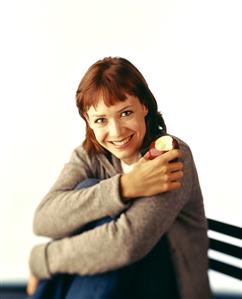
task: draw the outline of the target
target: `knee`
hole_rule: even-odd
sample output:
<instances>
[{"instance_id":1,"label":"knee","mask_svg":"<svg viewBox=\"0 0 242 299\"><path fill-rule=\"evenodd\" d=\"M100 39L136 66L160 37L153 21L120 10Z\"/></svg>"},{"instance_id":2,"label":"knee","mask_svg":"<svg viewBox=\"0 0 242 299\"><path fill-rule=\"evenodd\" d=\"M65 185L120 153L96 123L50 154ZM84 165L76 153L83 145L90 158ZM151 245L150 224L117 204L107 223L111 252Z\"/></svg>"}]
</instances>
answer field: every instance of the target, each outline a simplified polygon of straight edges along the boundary
<instances>
[{"instance_id":1,"label":"knee","mask_svg":"<svg viewBox=\"0 0 242 299\"><path fill-rule=\"evenodd\" d=\"M92 178L88 178L83 181L80 182L80 184L79 182L75 188L75 190L78 190L83 188L87 188L92 186L100 182L100 179Z\"/></svg>"}]
</instances>

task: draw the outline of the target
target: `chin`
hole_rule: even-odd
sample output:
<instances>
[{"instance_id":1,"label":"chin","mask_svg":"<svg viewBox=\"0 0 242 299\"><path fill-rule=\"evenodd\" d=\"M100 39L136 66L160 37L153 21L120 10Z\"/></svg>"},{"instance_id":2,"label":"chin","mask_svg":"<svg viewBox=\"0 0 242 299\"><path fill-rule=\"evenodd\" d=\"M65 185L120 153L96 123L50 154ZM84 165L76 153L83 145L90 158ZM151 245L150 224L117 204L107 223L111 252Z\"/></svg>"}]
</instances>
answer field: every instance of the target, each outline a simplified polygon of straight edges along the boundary
<instances>
[{"instance_id":1,"label":"chin","mask_svg":"<svg viewBox=\"0 0 242 299\"><path fill-rule=\"evenodd\" d=\"M121 160L125 163L128 164L132 164L136 162L137 162L138 158L139 158L139 154L135 153L131 154L128 154L130 155L124 154L116 155L117 158Z\"/></svg>"}]
</instances>

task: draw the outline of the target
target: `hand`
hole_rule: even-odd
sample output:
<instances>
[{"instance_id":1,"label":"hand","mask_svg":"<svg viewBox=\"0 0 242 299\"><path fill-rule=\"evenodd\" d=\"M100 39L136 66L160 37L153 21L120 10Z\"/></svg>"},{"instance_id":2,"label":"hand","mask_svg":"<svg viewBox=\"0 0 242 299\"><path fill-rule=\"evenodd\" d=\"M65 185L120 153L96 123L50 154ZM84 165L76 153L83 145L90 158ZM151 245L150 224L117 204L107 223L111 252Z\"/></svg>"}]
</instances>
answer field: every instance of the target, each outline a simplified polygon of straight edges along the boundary
<instances>
[{"instance_id":1,"label":"hand","mask_svg":"<svg viewBox=\"0 0 242 299\"><path fill-rule=\"evenodd\" d=\"M32 274L30 274L29 279L27 285L26 291L28 295L28 296L32 296L35 292L37 288L39 283L39 279Z\"/></svg>"},{"instance_id":2,"label":"hand","mask_svg":"<svg viewBox=\"0 0 242 299\"><path fill-rule=\"evenodd\" d=\"M156 158L152 160L147 160L146 155L140 159L131 172L130 172L121 176L120 186L123 198L128 200L131 198L146 196L150 196L169 191L181 188L181 183L180 181L183 176L183 163L179 161L174 162L175 159L179 158L183 155L180 150L174 149L176 150L171 150Z\"/></svg>"}]
</instances>

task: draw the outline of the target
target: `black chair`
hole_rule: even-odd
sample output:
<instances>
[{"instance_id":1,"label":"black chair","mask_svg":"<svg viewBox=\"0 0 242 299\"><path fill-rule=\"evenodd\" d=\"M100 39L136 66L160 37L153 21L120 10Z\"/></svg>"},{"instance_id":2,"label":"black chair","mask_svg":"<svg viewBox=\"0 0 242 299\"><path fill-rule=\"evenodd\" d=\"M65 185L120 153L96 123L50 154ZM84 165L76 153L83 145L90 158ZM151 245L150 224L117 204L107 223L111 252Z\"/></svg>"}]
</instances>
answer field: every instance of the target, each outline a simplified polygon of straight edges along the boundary
<instances>
[{"instance_id":1,"label":"black chair","mask_svg":"<svg viewBox=\"0 0 242 299\"><path fill-rule=\"evenodd\" d=\"M209 257L209 268L214 271L219 272L235 279L242 280L242 269L238 266L230 265L229 263L222 261L217 258L213 258ZM222 222L211 219L208 219L208 225L209 231L217 232L225 236L229 236L234 238L238 240L242 240L242 228ZM242 258L242 251L241 247L210 237L209 240L209 248L216 252L222 253L227 255L233 257L240 259ZM242 293L240 294L214 294L214 298L219 299L231 299L233 298L242 299Z\"/></svg>"},{"instance_id":2,"label":"black chair","mask_svg":"<svg viewBox=\"0 0 242 299\"><path fill-rule=\"evenodd\" d=\"M208 224L209 230L221 233L227 236L233 237L239 240L242 240L242 228L214 220L208 218ZM213 250L236 258L242 259L242 251L241 247L224 242L213 238L209 238L210 243L209 247ZM242 280L242 269L238 267L229 264L209 257L210 269L211 269L224 274L228 275L237 279Z\"/></svg>"},{"instance_id":3,"label":"black chair","mask_svg":"<svg viewBox=\"0 0 242 299\"><path fill-rule=\"evenodd\" d=\"M1 283L0 286L0 298L3 299L25 299L27 295L26 292L26 284L24 283Z\"/></svg>"}]
</instances>

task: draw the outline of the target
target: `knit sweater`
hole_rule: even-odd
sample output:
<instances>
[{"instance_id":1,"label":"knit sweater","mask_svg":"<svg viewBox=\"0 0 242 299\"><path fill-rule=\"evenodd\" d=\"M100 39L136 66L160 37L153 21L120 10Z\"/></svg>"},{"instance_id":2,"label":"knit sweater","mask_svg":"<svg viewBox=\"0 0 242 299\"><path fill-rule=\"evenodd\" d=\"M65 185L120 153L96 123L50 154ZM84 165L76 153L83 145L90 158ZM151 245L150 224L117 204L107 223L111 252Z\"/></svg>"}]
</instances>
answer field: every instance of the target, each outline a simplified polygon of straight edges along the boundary
<instances>
[{"instance_id":1,"label":"knit sweater","mask_svg":"<svg viewBox=\"0 0 242 299\"><path fill-rule=\"evenodd\" d=\"M208 267L208 252L207 223L204 211L203 199L192 154L187 144L177 138L183 155L181 159L184 164L184 176L182 180L182 188L148 197L139 198L126 205L122 200L120 192L120 178L122 171L119 159L112 155L110 160L103 154L90 156L80 145L74 150L70 160L65 166L56 182L40 203L35 213L33 226L35 234L52 238L50 242L37 245L32 249L29 262L32 273L39 278L48 278L57 273L64 273L84 275L91 275L115 270L134 263L147 255L157 243L163 235L167 234L172 259L174 264L180 295L184 299L207 299L211 297L207 271ZM74 235L81 228L92 221L100 219L106 216L116 216L114 220L88 231ZM86 189L74 190L76 185L85 179L90 177L103 180L99 183Z\"/></svg>"}]
</instances>

